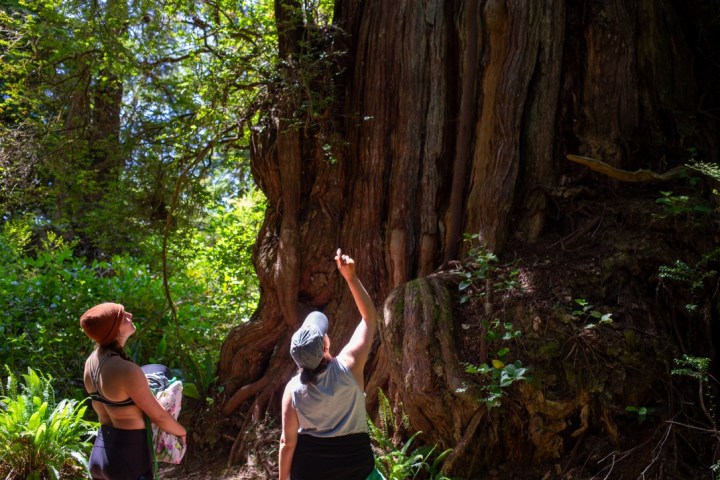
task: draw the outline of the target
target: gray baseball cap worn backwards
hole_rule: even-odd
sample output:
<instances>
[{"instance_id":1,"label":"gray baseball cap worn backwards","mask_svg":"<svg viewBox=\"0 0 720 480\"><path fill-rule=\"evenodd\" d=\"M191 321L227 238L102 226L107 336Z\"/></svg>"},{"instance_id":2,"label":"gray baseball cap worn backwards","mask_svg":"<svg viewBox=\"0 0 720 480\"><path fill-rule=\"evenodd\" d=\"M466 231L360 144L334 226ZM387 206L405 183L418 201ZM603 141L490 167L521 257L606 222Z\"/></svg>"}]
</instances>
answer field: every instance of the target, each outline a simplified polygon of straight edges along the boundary
<instances>
[{"instance_id":1,"label":"gray baseball cap worn backwards","mask_svg":"<svg viewBox=\"0 0 720 480\"><path fill-rule=\"evenodd\" d=\"M302 325L294 334L291 341L290 350L291 355L296 364L301 368L316 369L322 360L324 351L324 343L323 339L328 330L328 319L323 313L315 311L310 313L305 319Z\"/></svg>"}]
</instances>

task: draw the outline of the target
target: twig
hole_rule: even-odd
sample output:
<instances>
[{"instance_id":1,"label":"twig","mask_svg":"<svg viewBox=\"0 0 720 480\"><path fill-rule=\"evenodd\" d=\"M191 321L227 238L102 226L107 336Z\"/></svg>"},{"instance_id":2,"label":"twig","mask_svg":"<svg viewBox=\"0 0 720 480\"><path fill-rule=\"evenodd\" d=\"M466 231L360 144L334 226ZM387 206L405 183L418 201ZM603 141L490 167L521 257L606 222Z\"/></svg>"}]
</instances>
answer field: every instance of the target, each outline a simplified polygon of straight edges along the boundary
<instances>
[{"instance_id":1,"label":"twig","mask_svg":"<svg viewBox=\"0 0 720 480\"><path fill-rule=\"evenodd\" d=\"M611 472L613 471L615 463L615 455L612 455L612 462L610 466L610 469L607 474L604 478L603 480L607 480L609 477Z\"/></svg>"},{"instance_id":2,"label":"twig","mask_svg":"<svg viewBox=\"0 0 720 480\"><path fill-rule=\"evenodd\" d=\"M646 473L655 462L659 459L662 452L662 447L667 440L672 429L670 425L665 432L662 438L660 443L655 447L654 452L654 456L652 460L641 473L641 476L644 480Z\"/></svg>"},{"instance_id":3,"label":"twig","mask_svg":"<svg viewBox=\"0 0 720 480\"><path fill-rule=\"evenodd\" d=\"M685 427L689 429L695 430L716 435L720 435L720 431L716 429L712 429L702 428L683 423L678 422L670 420L669 419L666 423L680 426Z\"/></svg>"},{"instance_id":4,"label":"twig","mask_svg":"<svg viewBox=\"0 0 720 480\"><path fill-rule=\"evenodd\" d=\"M623 460L630 455L635 451L639 449L650 442L648 440L620 454L619 458L615 458L618 452L614 451L607 455L597 462L599 464L603 462L610 457L612 457L612 464L609 466L602 469L600 473L606 469L609 468L608 476L616 463ZM604 480L609 477L605 475ZM596 478L594 475L592 479Z\"/></svg>"},{"instance_id":5,"label":"twig","mask_svg":"<svg viewBox=\"0 0 720 480\"><path fill-rule=\"evenodd\" d=\"M601 216L598 222L597 226L593 232L591 236L591 239L595 239L594 238L602 223L607 206L605 203L603 206L603 212L602 210Z\"/></svg>"}]
</instances>

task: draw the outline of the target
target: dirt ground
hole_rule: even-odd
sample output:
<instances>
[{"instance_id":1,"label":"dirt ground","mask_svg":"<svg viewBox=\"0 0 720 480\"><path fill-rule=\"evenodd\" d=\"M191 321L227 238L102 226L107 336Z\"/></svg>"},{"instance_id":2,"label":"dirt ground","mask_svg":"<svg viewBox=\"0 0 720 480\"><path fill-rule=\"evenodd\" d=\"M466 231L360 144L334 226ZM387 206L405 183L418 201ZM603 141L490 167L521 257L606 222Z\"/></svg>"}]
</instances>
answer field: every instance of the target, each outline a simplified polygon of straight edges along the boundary
<instances>
[{"instance_id":1,"label":"dirt ground","mask_svg":"<svg viewBox=\"0 0 720 480\"><path fill-rule=\"evenodd\" d=\"M189 440L187 454L180 465L159 463L159 479L165 480L255 480L277 478L277 447L280 433L279 428L265 425L256 426L251 435L247 436L243 452L233 466L228 466L230 455L235 442L237 433L240 429L235 420L224 417L218 412L205 406L198 405L189 400L184 403L184 409L181 413L180 420L189 430Z\"/></svg>"},{"instance_id":2,"label":"dirt ground","mask_svg":"<svg viewBox=\"0 0 720 480\"><path fill-rule=\"evenodd\" d=\"M274 465L264 459L260 461L250 456L245 464L232 467L228 467L228 449L219 449L214 452L204 452L188 453L180 465L159 464L159 480L255 480L277 478L277 470L271 470ZM266 466L257 465L262 461ZM191 450L192 445L188 445Z\"/></svg>"},{"instance_id":3,"label":"dirt ground","mask_svg":"<svg viewBox=\"0 0 720 480\"><path fill-rule=\"evenodd\" d=\"M161 465L159 468L159 479L164 480L248 480L254 479L267 478L262 476L258 476L258 471L245 466L227 468L227 459L221 458L212 458L211 454L202 458L196 457L185 461L180 465Z\"/></svg>"}]
</instances>

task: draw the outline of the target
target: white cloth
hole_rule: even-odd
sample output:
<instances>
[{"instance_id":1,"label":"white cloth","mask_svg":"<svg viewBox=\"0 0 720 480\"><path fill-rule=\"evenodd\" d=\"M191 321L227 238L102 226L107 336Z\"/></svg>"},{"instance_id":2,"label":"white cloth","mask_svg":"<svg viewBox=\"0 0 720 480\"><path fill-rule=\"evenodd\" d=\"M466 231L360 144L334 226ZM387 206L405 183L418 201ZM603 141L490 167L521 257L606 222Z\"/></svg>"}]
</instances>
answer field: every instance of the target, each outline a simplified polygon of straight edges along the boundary
<instances>
[{"instance_id":1,"label":"white cloth","mask_svg":"<svg viewBox=\"0 0 720 480\"><path fill-rule=\"evenodd\" d=\"M179 464L184 456L187 447L185 438L177 436L161 430L153 423L151 423L152 433L152 442L156 461L174 464ZM183 385L181 381L175 380L166 388L157 392L156 397L165 410L167 411L177 420L181 409Z\"/></svg>"}]
</instances>

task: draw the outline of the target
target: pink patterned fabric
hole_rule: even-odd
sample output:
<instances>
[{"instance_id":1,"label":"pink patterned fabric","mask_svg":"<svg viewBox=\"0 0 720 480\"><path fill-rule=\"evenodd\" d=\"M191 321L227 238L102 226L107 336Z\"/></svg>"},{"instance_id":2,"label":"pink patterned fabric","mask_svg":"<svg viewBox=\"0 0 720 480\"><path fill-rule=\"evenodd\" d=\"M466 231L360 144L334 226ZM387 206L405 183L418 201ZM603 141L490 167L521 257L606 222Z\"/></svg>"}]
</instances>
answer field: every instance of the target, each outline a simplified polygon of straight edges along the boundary
<instances>
[{"instance_id":1,"label":"pink patterned fabric","mask_svg":"<svg viewBox=\"0 0 720 480\"><path fill-rule=\"evenodd\" d=\"M152 442L156 459L158 462L162 462L174 464L180 464L187 447L185 438L182 438L161 430L152 422ZM181 409L183 385L181 381L175 380L167 388L156 393L156 397L162 406L177 420Z\"/></svg>"}]
</instances>

